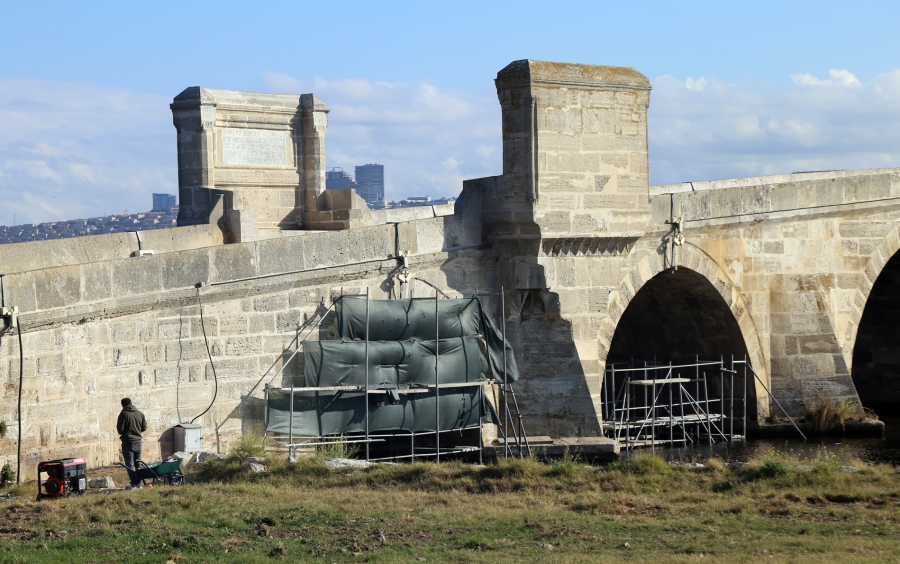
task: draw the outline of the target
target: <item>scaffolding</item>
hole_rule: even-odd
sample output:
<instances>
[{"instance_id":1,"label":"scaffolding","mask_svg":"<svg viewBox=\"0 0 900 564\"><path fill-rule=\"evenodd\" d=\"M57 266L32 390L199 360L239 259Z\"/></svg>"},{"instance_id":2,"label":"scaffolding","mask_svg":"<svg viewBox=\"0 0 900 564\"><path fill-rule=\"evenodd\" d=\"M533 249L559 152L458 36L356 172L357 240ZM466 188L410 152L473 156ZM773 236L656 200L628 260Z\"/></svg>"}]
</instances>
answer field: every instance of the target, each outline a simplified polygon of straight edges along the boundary
<instances>
[{"instance_id":1,"label":"scaffolding","mask_svg":"<svg viewBox=\"0 0 900 564\"><path fill-rule=\"evenodd\" d=\"M658 364L655 360L609 363L604 374L601 397L604 435L617 441L627 450L643 447L713 444L724 441L745 440L747 434L750 381L757 383L805 441L806 436L756 372L747 358L737 359L732 355L727 365L724 356L717 361L701 361L697 355L693 364Z\"/></svg>"},{"instance_id":2,"label":"scaffolding","mask_svg":"<svg viewBox=\"0 0 900 564\"><path fill-rule=\"evenodd\" d=\"M500 394L500 402L503 413L502 425L497 425L500 445L505 458L516 456L523 458L532 454L530 445L524 425L523 417L519 408L512 382L507 378L498 379L498 386ZM500 310L502 342L506 343L506 301L505 288L501 287L500 292L475 292L474 298L500 296ZM503 374L507 373L506 354L503 358Z\"/></svg>"},{"instance_id":3,"label":"scaffolding","mask_svg":"<svg viewBox=\"0 0 900 564\"><path fill-rule=\"evenodd\" d=\"M754 376L747 360L735 360L733 356L727 366L724 357L717 361L702 361L698 358L691 364L659 364L654 361L632 361L625 363L612 363L607 366L602 387L603 427L605 436L615 439L627 450L640 447L672 446L742 440L746 437L748 401L748 367Z\"/></svg>"},{"instance_id":4,"label":"scaffolding","mask_svg":"<svg viewBox=\"0 0 900 564\"><path fill-rule=\"evenodd\" d=\"M370 341L370 297L368 289L365 295L344 296L342 290L340 298L365 298L364 328L361 341L345 341L363 345L365 353L362 384L338 385L296 386L293 382L286 386L273 384L297 356L303 354L304 347L329 314L335 311L337 300L328 307L321 306L314 315L298 328L296 336L288 348L296 347L277 372L269 378L265 388L265 438L288 450L291 457L297 449L336 444L355 444L363 447L366 461L432 458L439 463L442 456L454 454L477 453L479 464L483 461L484 418L488 417L498 426L505 439L509 434L509 421L518 416L519 431L511 430L518 444L524 441L524 431L512 387L507 358L512 353L505 338L505 318L501 330L503 348L502 363L492 362L494 380L447 382L441 372L441 348L455 336L444 338L441 333L441 309L437 291L434 298L434 339L418 343L433 343L434 373L432 382L423 382L420 376L406 387L393 385L375 384L370 378L370 347L377 344ZM433 430L418 420L414 423L404 420L399 429L385 429L383 422L378 429L372 429L373 401L379 406L397 404L421 406L433 396ZM357 414L362 411L361 425L349 424L339 433L324 423L323 411L336 407ZM491 403L486 401L485 388L498 385L504 413L504 422L500 421ZM298 424L294 417L311 415L314 421L318 417L319 433L298 433L298 429L309 429L309 425ZM279 425L270 414L274 407L288 412L288 420ZM449 413L442 419L442 403L449 402L458 413ZM266 378L276 365L277 360L262 378ZM455 441L450 432L459 432ZM483 334L474 336L489 341ZM510 370L516 375L514 364ZM472 435L477 432L477 441Z\"/></svg>"}]
</instances>

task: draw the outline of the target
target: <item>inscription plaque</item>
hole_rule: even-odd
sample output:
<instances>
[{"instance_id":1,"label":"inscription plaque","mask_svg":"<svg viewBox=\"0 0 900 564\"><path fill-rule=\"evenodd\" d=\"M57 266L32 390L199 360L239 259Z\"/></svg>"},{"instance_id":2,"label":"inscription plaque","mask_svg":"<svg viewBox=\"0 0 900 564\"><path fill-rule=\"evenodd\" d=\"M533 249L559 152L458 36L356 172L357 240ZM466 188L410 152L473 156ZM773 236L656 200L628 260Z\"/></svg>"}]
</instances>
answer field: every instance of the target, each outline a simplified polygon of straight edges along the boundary
<instances>
[{"instance_id":1,"label":"inscription plaque","mask_svg":"<svg viewBox=\"0 0 900 564\"><path fill-rule=\"evenodd\" d=\"M224 129L223 134L223 164L229 164L283 166L288 165L286 155L286 132L278 131L254 129Z\"/></svg>"}]
</instances>

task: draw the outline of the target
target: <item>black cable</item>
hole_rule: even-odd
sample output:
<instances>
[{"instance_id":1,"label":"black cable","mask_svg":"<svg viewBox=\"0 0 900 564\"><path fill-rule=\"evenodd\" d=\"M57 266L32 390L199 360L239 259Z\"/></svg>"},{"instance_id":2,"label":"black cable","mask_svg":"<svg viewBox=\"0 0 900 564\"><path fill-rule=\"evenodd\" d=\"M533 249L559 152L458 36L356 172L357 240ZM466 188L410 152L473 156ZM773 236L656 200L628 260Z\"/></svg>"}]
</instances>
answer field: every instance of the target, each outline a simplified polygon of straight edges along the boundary
<instances>
[{"instance_id":1,"label":"black cable","mask_svg":"<svg viewBox=\"0 0 900 564\"><path fill-rule=\"evenodd\" d=\"M201 417L210 410L217 397L218 386L216 369L212 358L205 326L205 323L203 313L203 309L199 285L197 288L197 296L200 313L201 326L208 355L209 361L213 371L215 388L214 389L214 395L210 404L203 412L191 420L190 423L194 423L195 420Z\"/></svg>"},{"instance_id":2,"label":"black cable","mask_svg":"<svg viewBox=\"0 0 900 564\"><path fill-rule=\"evenodd\" d=\"M16 477L17 485L21 484L21 460L22 438L22 393L23 383L24 361L24 357L21 330L21 324L17 323L17 329L19 349L20 356L18 402L17 414L18 420L18 434L17 457L17 472Z\"/></svg>"}]
</instances>

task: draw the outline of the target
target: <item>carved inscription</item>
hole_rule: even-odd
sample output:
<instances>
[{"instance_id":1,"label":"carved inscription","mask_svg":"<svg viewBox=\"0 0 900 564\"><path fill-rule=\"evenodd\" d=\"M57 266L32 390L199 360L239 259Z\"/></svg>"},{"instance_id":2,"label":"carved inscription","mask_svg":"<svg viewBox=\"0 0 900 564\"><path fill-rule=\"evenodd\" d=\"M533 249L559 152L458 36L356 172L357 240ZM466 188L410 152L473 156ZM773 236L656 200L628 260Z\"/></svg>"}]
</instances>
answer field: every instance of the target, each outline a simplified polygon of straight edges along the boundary
<instances>
[{"instance_id":1,"label":"carved inscription","mask_svg":"<svg viewBox=\"0 0 900 564\"><path fill-rule=\"evenodd\" d=\"M252 129L224 129L223 134L223 163L234 165L258 165L281 166L287 165L286 150L286 132L279 131Z\"/></svg>"}]
</instances>

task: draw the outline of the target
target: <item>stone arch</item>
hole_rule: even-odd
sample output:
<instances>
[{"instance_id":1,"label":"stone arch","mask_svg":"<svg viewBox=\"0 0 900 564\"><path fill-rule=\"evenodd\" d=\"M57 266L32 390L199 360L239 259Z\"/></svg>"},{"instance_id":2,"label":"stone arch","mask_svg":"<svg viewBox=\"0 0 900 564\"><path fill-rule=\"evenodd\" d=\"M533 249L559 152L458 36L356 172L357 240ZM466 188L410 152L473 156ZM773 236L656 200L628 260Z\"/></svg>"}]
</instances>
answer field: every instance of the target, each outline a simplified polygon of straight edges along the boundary
<instances>
[{"instance_id":1,"label":"stone arch","mask_svg":"<svg viewBox=\"0 0 900 564\"><path fill-rule=\"evenodd\" d=\"M889 261L900 251L900 224L887 234L871 254L864 270L860 275L855 294L852 303L848 322L842 336L842 348L845 352L847 364L852 370L850 357L857 337L858 328L869 296L876 281Z\"/></svg>"},{"instance_id":2,"label":"stone arch","mask_svg":"<svg viewBox=\"0 0 900 564\"><path fill-rule=\"evenodd\" d=\"M900 292L900 226L896 226L884 237L872 253L859 277L846 327L841 336L843 353L859 398L864 405L898 403L900 396L896 391L897 379L896 369L900 367L900 360L896 359L897 341L900 336L900 304L895 296ZM873 309L866 309L871 304Z\"/></svg>"},{"instance_id":3,"label":"stone arch","mask_svg":"<svg viewBox=\"0 0 900 564\"><path fill-rule=\"evenodd\" d=\"M700 248L689 243L679 248L679 269L687 269L701 276L714 287L734 317L747 350L749 360L765 385L771 389L768 363L763 350L762 341L747 304L740 291L716 261ZM616 330L628 307L643 287L653 278L669 269L661 250L656 249L640 253L623 269L624 275L616 288L609 295L607 316L601 324L598 351L602 369L606 362ZM763 387L754 379L758 416L765 416L769 411L768 395Z\"/></svg>"}]
</instances>

